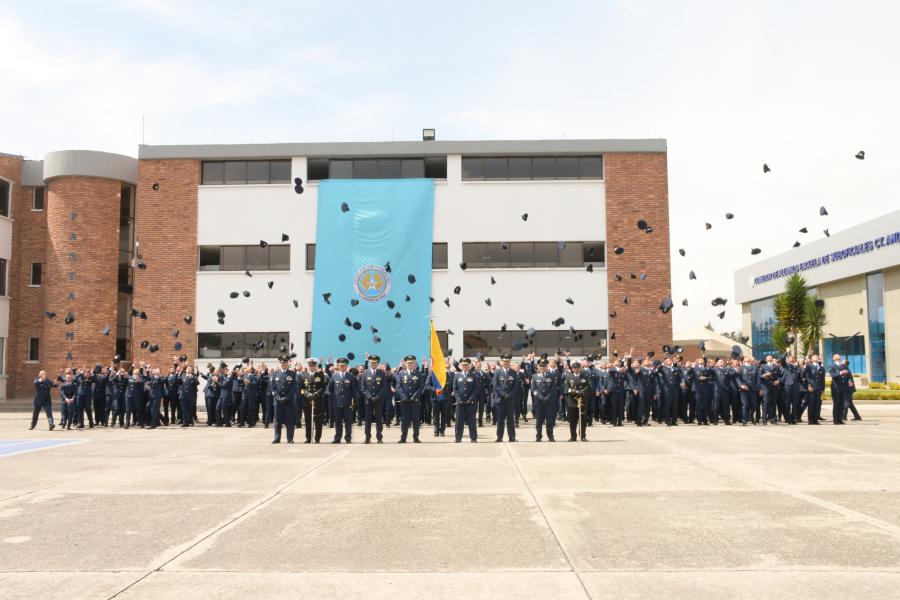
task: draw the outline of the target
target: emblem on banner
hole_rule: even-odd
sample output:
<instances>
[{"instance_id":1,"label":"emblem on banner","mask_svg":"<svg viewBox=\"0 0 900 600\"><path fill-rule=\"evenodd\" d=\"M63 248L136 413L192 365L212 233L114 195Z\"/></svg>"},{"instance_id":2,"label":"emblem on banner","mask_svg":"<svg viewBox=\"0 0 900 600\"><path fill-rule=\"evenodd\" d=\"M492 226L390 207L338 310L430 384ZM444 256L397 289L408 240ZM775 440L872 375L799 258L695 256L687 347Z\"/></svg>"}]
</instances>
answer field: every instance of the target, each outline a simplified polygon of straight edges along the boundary
<instances>
[{"instance_id":1,"label":"emblem on banner","mask_svg":"<svg viewBox=\"0 0 900 600\"><path fill-rule=\"evenodd\" d=\"M390 288L390 275L383 267L375 265L366 265L358 271L354 280L354 288L357 295L364 300L371 302L379 301L386 296Z\"/></svg>"}]
</instances>

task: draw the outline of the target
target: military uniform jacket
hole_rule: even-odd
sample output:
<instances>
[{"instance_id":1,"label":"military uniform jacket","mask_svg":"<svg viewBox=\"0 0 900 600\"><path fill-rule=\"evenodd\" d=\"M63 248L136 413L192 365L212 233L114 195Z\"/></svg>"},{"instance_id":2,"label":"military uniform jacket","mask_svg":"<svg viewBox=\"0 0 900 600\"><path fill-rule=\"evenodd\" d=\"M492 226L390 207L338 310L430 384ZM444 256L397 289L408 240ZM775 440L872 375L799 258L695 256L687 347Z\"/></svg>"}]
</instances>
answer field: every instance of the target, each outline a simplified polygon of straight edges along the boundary
<instances>
[{"instance_id":1,"label":"military uniform jacket","mask_svg":"<svg viewBox=\"0 0 900 600\"><path fill-rule=\"evenodd\" d=\"M361 373L360 380L360 387L363 398L367 404L374 404L389 398L391 392L385 372L379 369L367 369Z\"/></svg>"},{"instance_id":2,"label":"military uniform jacket","mask_svg":"<svg viewBox=\"0 0 900 600\"><path fill-rule=\"evenodd\" d=\"M165 377L165 394L168 399L177 399L181 385L179 375L175 373L171 373Z\"/></svg>"},{"instance_id":3,"label":"military uniform jacket","mask_svg":"<svg viewBox=\"0 0 900 600\"><path fill-rule=\"evenodd\" d=\"M617 393L626 391L627 378L627 374L625 370L620 371L618 367L613 367L608 370L607 386L606 389L611 393Z\"/></svg>"},{"instance_id":4,"label":"military uniform jacket","mask_svg":"<svg viewBox=\"0 0 900 600\"><path fill-rule=\"evenodd\" d=\"M51 401L50 390L53 387L57 387L57 384L48 379L41 380L37 378L34 380L35 392L35 402Z\"/></svg>"},{"instance_id":5,"label":"military uniform jacket","mask_svg":"<svg viewBox=\"0 0 900 600\"><path fill-rule=\"evenodd\" d=\"M358 383L357 378L349 372L343 373L339 371L334 371L328 383L326 394L332 399L334 407L339 408L347 408L353 406L354 400L359 396Z\"/></svg>"},{"instance_id":6,"label":"military uniform jacket","mask_svg":"<svg viewBox=\"0 0 900 600\"><path fill-rule=\"evenodd\" d=\"M75 376L75 381L78 385L77 396L81 401L85 400L92 395L92 389L93 377L90 375L82 372Z\"/></svg>"},{"instance_id":7,"label":"military uniform jacket","mask_svg":"<svg viewBox=\"0 0 900 600\"><path fill-rule=\"evenodd\" d=\"M834 364L834 363L829 366L828 372L832 379L831 385L832 389L837 389L841 391L847 391L849 388L849 383L850 379L849 370L844 364ZM840 372L845 370L849 372L845 375Z\"/></svg>"},{"instance_id":8,"label":"military uniform jacket","mask_svg":"<svg viewBox=\"0 0 900 600\"><path fill-rule=\"evenodd\" d=\"M304 373L301 377L303 385L303 394L307 402L315 401L318 406L323 406L322 401L327 383L326 374L320 370L315 370L317 371Z\"/></svg>"},{"instance_id":9,"label":"military uniform jacket","mask_svg":"<svg viewBox=\"0 0 900 600\"><path fill-rule=\"evenodd\" d=\"M419 370L408 370L404 369L399 372L396 382L396 392L397 400L402 403L410 403L419 402L425 387L425 382L426 376Z\"/></svg>"},{"instance_id":10,"label":"military uniform jacket","mask_svg":"<svg viewBox=\"0 0 900 600\"><path fill-rule=\"evenodd\" d=\"M739 386L745 386L749 391L753 391L757 388L756 373L756 368L752 365L743 364L740 368L737 379L739 392L743 389Z\"/></svg>"},{"instance_id":11,"label":"military uniform jacket","mask_svg":"<svg viewBox=\"0 0 900 600\"><path fill-rule=\"evenodd\" d=\"M515 397L516 392L515 388L518 384L518 377L516 372L511 369L505 369L501 367L495 371L493 379L493 392L492 405L498 404L502 401Z\"/></svg>"},{"instance_id":12,"label":"military uniform jacket","mask_svg":"<svg viewBox=\"0 0 900 600\"><path fill-rule=\"evenodd\" d=\"M677 397L679 391L679 387L682 382L682 369L677 366L668 366L664 364L659 367L657 372L659 385L659 393L670 398Z\"/></svg>"},{"instance_id":13,"label":"military uniform jacket","mask_svg":"<svg viewBox=\"0 0 900 600\"><path fill-rule=\"evenodd\" d=\"M292 369L277 371L271 379L271 392L275 402L281 404L285 404L293 402L297 394L298 384L298 374Z\"/></svg>"},{"instance_id":14,"label":"military uniform jacket","mask_svg":"<svg viewBox=\"0 0 900 600\"><path fill-rule=\"evenodd\" d=\"M185 373L181 375L181 389L180 394L183 399L190 401L196 400L199 381L197 375Z\"/></svg>"},{"instance_id":15,"label":"military uniform jacket","mask_svg":"<svg viewBox=\"0 0 900 600\"><path fill-rule=\"evenodd\" d=\"M781 363L782 386L786 389L798 389L800 381L799 368L796 363L792 364L787 361L787 356L786 354L781 357Z\"/></svg>"},{"instance_id":16,"label":"military uniform jacket","mask_svg":"<svg viewBox=\"0 0 900 600\"><path fill-rule=\"evenodd\" d=\"M73 382L69 383L65 383L59 386L61 398L64 400L74 400L77 393L78 387L77 383Z\"/></svg>"},{"instance_id":17,"label":"military uniform jacket","mask_svg":"<svg viewBox=\"0 0 900 600\"><path fill-rule=\"evenodd\" d=\"M108 377L105 373L101 372L94 375L93 397L95 401L98 401L106 396L106 389Z\"/></svg>"},{"instance_id":18,"label":"military uniform jacket","mask_svg":"<svg viewBox=\"0 0 900 600\"><path fill-rule=\"evenodd\" d=\"M604 369L597 369L592 367L587 370L592 386L592 393L595 395L608 395L609 377L609 371Z\"/></svg>"},{"instance_id":19,"label":"military uniform jacket","mask_svg":"<svg viewBox=\"0 0 900 600\"><path fill-rule=\"evenodd\" d=\"M780 380L781 376L780 370L774 363L770 364L768 363L760 369L760 380L763 386L770 389L775 386L775 382Z\"/></svg>"},{"instance_id":20,"label":"military uniform jacket","mask_svg":"<svg viewBox=\"0 0 900 600\"><path fill-rule=\"evenodd\" d=\"M139 374L137 375L131 375L128 377L128 381L125 392L126 397L143 401L145 397L145 385L148 378Z\"/></svg>"},{"instance_id":21,"label":"military uniform jacket","mask_svg":"<svg viewBox=\"0 0 900 600\"><path fill-rule=\"evenodd\" d=\"M579 398L583 407L586 407L592 389L590 378L587 374L583 372L576 374L574 372L567 374L564 381L564 385L567 407L572 408L577 407Z\"/></svg>"},{"instance_id":22,"label":"military uniform jacket","mask_svg":"<svg viewBox=\"0 0 900 600\"><path fill-rule=\"evenodd\" d=\"M244 394L249 398L255 399L257 396L258 376L254 373L248 373L243 375L243 384Z\"/></svg>"},{"instance_id":23,"label":"military uniform jacket","mask_svg":"<svg viewBox=\"0 0 900 600\"><path fill-rule=\"evenodd\" d=\"M813 387L814 391L824 391L825 385L825 368L819 363L812 362L804 365L804 378L806 381L807 386Z\"/></svg>"},{"instance_id":24,"label":"military uniform jacket","mask_svg":"<svg viewBox=\"0 0 900 600\"><path fill-rule=\"evenodd\" d=\"M467 372L462 371L455 373L453 384L453 394L456 399L456 404L473 404L477 403L478 395L478 377L472 369ZM513 371L509 370L510 374Z\"/></svg>"},{"instance_id":25,"label":"military uniform jacket","mask_svg":"<svg viewBox=\"0 0 900 600\"><path fill-rule=\"evenodd\" d=\"M534 402L547 403L555 403L559 397L558 385L555 375L549 373L545 372L536 372L532 377L531 389Z\"/></svg>"},{"instance_id":26,"label":"military uniform jacket","mask_svg":"<svg viewBox=\"0 0 900 600\"><path fill-rule=\"evenodd\" d=\"M165 381L162 377L152 376L147 379L145 386L146 393L151 401L158 401L163 397L165 386Z\"/></svg>"}]
</instances>

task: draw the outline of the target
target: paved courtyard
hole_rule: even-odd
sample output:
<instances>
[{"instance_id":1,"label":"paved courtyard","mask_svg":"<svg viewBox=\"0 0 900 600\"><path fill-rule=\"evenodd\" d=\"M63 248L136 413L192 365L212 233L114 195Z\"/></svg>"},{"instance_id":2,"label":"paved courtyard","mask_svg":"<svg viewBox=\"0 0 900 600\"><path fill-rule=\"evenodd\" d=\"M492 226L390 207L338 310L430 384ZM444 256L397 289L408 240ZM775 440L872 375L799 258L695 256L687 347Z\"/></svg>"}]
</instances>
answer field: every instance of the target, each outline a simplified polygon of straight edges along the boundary
<instances>
[{"instance_id":1,"label":"paved courtyard","mask_svg":"<svg viewBox=\"0 0 900 600\"><path fill-rule=\"evenodd\" d=\"M47 431L45 420L29 433L25 413L0 414L0 598L189 598L242 599L259 597L432 599L453 598L627 598L830 599L900 597L900 405L860 404L864 421L836 426L590 428L590 443L535 443L531 421L520 432L520 443L494 444L491 428L481 428L482 444L453 444L451 437L437 439L425 428L422 445L397 445L398 428L387 429L385 445L361 445L362 431L354 427L354 445L269 445L271 431L261 429L194 429ZM48 447L40 440L77 441Z\"/></svg>"}]
</instances>

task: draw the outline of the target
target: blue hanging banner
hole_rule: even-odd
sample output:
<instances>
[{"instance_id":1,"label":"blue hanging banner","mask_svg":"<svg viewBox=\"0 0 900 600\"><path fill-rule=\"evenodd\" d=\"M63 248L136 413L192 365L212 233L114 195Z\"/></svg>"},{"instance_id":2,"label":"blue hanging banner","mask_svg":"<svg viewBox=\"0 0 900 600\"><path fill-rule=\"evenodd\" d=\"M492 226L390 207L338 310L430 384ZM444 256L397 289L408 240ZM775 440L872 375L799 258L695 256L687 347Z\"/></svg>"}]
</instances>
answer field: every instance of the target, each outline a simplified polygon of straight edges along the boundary
<instances>
[{"instance_id":1,"label":"blue hanging banner","mask_svg":"<svg viewBox=\"0 0 900 600\"><path fill-rule=\"evenodd\" d=\"M432 179L373 180L348 180L330 179L319 182L318 194L312 344L312 355L321 359L347 357L353 362L363 362L366 352L379 355L383 361L396 365L408 353L420 358L428 354L434 205L434 183Z\"/></svg>"}]
</instances>

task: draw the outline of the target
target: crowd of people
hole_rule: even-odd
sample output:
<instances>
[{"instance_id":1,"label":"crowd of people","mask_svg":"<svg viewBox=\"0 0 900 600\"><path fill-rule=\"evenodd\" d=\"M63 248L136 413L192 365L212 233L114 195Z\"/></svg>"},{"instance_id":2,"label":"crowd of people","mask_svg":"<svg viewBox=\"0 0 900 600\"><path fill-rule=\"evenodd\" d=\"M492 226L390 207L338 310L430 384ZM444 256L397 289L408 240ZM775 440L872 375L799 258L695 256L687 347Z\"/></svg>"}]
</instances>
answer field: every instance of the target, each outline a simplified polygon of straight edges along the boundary
<instances>
[{"instance_id":1,"label":"crowd of people","mask_svg":"<svg viewBox=\"0 0 900 600\"><path fill-rule=\"evenodd\" d=\"M305 443L320 443L324 425L334 430L332 443L351 442L353 425L364 426L365 443L377 442L383 443L383 427L401 426L400 444L406 442L411 428L414 443L419 442L422 422L441 438L450 429L458 443L467 431L470 440L477 443L479 427L494 426L497 441L515 441L530 417L534 420L536 441L553 440L557 418L568 423L569 441L587 441L587 428L599 425L644 427L653 424L740 425L801 424L818 425L822 420L822 397L828 376L833 404L831 422L844 425L849 410L857 421L860 417L853 403L854 377L845 359L835 354L830 365L824 365L818 356L796 357L789 353L758 360L732 352L731 359L703 357L692 362L667 351L663 360L628 355L610 360L592 355L576 361L566 354L514 357L502 354L499 361L464 358L458 361L446 359L446 378L442 386L426 358L407 355L396 369L375 355L367 355L364 363L350 367L348 359L294 361L284 355L274 369L245 358L239 365L210 364L199 374L184 356L174 358L166 372L147 363L134 364L128 372L119 361L60 372L53 380L42 369L36 379L32 430L44 410L50 430L55 428L51 397L52 387L59 390L60 428L109 427L153 429L162 426L198 426L198 397L205 408L206 427L274 427L273 443L279 443L284 427L288 443L293 443L295 428L305 427Z\"/></svg>"}]
</instances>

